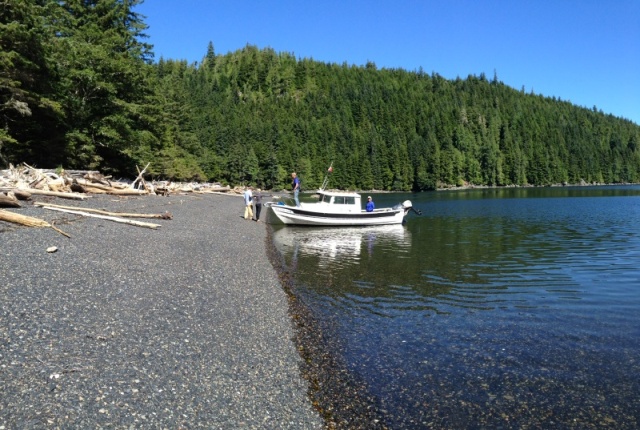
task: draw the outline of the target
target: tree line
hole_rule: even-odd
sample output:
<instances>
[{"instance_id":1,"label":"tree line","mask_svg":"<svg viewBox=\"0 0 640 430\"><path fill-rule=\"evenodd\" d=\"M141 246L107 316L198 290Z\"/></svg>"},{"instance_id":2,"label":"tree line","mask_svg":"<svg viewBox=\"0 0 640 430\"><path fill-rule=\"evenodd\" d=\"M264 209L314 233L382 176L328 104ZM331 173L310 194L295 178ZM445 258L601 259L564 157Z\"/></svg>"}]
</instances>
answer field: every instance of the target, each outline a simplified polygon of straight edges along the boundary
<instances>
[{"instance_id":1,"label":"tree line","mask_svg":"<svg viewBox=\"0 0 640 430\"><path fill-rule=\"evenodd\" d=\"M251 184L267 189L288 187L291 172L297 171L306 190L318 187L332 164L331 188L415 191L469 184L486 186L545 185L564 183L640 183L640 126L631 121L555 98L514 89L483 74L448 80L434 72L379 68L372 61L362 66L320 62L250 45L221 56L210 42L200 63L161 58L154 62L153 47L145 42L145 19L134 11L140 0L1 0L0 21L0 165L23 162L38 166L97 170L122 177L134 176L137 165L151 164L148 171L157 179L213 181L234 185Z\"/></svg>"}]
</instances>

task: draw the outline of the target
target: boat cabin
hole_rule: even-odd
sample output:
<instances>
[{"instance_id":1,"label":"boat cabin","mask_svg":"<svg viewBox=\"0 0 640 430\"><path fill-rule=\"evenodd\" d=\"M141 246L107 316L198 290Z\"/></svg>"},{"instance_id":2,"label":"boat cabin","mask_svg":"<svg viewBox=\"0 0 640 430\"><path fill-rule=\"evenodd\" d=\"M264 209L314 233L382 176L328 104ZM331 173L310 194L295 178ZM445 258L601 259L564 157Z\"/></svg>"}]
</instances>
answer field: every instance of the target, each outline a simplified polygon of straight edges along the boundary
<instances>
[{"instance_id":1,"label":"boat cabin","mask_svg":"<svg viewBox=\"0 0 640 430\"><path fill-rule=\"evenodd\" d=\"M358 193L350 192L328 191L318 190L319 198L318 203L301 203L301 208L304 209L314 208L314 210L320 210L327 213L357 213L362 212L361 197Z\"/></svg>"}]
</instances>

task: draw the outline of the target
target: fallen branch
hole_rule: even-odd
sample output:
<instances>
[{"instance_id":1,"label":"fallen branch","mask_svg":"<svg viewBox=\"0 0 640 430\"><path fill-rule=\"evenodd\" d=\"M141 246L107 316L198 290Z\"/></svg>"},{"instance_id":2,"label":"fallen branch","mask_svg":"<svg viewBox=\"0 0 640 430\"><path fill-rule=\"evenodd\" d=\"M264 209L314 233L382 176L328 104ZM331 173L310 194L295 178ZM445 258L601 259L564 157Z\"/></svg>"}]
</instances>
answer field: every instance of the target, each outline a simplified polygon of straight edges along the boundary
<instances>
[{"instance_id":1,"label":"fallen branch","mask_svg":"<svg viewBox=\"0 0 640 430\"><path fill-rule=\"evenodd\" d=\"M17 214L4 210L0 209L0 220L31 227L48 227L67 237L70 237L70 235L54 226L46 221L38 218Z\"/></svg>"},{"instance_id":2,"label":"fallen branch","mask_svg":"<svg viewBox=\"0 0 640 430\"><path fill-rule=\"evenodd\" d=\"M47 209L62 212L74 214L89 217L97 218L136 226L154 229L162 226L157 224L143 222L139 221L129 220L112 216L108 216L90 213L78 210L71 210L52 207L43 206L44 209Z\"/></svg>"},{"instance_id":3,"label":"fallen branch","mask_svg":"<svg viewBox=\"0 0 640 430\"><path fill-rule=\"evenodd\" d=\"M148 191L148 189L144 180L143 176L146 170L149 167L150 163L150 161L144 168L141 172L137 165L136 168L138 172L138 177L132 182L130 187L131 189L135 189L136 184L139 180L143 186L144 189Z\"/></svg>"},{"instance_id":4,"label":"fallen branch","mask_svg":"<svg viewBox=\"0 0 640 430\"><path fill-rule=\"evenodd\" d=\"M103 215L112 216L118 216L126 218L151 218L168 219L172 219L172 215L168 212L161 214L150 214L128 213L124 213L110 212L96 209L82 208L58 205L48 203L40 202L35 202L34 205L42 207L75 210L80 210L83 212L95 213Z\"/></svg>"}]
</instances>

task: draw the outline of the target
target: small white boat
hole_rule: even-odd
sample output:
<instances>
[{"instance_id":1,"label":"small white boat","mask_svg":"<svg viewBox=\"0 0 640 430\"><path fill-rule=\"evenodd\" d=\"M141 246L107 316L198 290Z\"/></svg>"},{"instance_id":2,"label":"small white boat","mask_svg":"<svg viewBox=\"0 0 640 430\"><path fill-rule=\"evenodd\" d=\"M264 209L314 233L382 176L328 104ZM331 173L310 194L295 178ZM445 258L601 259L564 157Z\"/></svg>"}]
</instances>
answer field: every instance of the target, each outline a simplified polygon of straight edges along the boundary
<instances>
[{"instance_id":1,"label":"small white boat","mask_svg":"<svg viewBox=\"0 0 640 430\"><path fill-rule=\"evenodd\" d=\"M412 208L412 203L408 200L393 207L375 209L370 212L363 209L360 194L353 192L327 191L322 189L317 192L319 196L318 202L301 202L300 206L290 205L283 202L268 202L265 206L267 223L276 224L322 226L373 226L380 225L401 224L407 214Z\"/></svg>"}]
</instances>

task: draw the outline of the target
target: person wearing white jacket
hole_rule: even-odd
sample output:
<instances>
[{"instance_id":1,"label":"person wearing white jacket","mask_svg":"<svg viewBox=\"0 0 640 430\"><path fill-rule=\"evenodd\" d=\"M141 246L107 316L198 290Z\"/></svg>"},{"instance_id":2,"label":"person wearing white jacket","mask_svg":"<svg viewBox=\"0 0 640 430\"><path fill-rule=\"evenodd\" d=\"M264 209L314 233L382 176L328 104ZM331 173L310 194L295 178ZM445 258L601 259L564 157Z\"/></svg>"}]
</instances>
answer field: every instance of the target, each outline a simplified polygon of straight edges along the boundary
<instances>
[{"instance_id":1,"label":"person wearing white jacket","mask_svg":"<svg viewBox=\"0 0 640 430\"><path fill-rule=\"evenodd\" d=\"M251 220L253 219L252 198L252 190L250 186L245 187L244 196L244 200L245 206L244 219L247 220Z\"/></svg>"}]
</instances>

